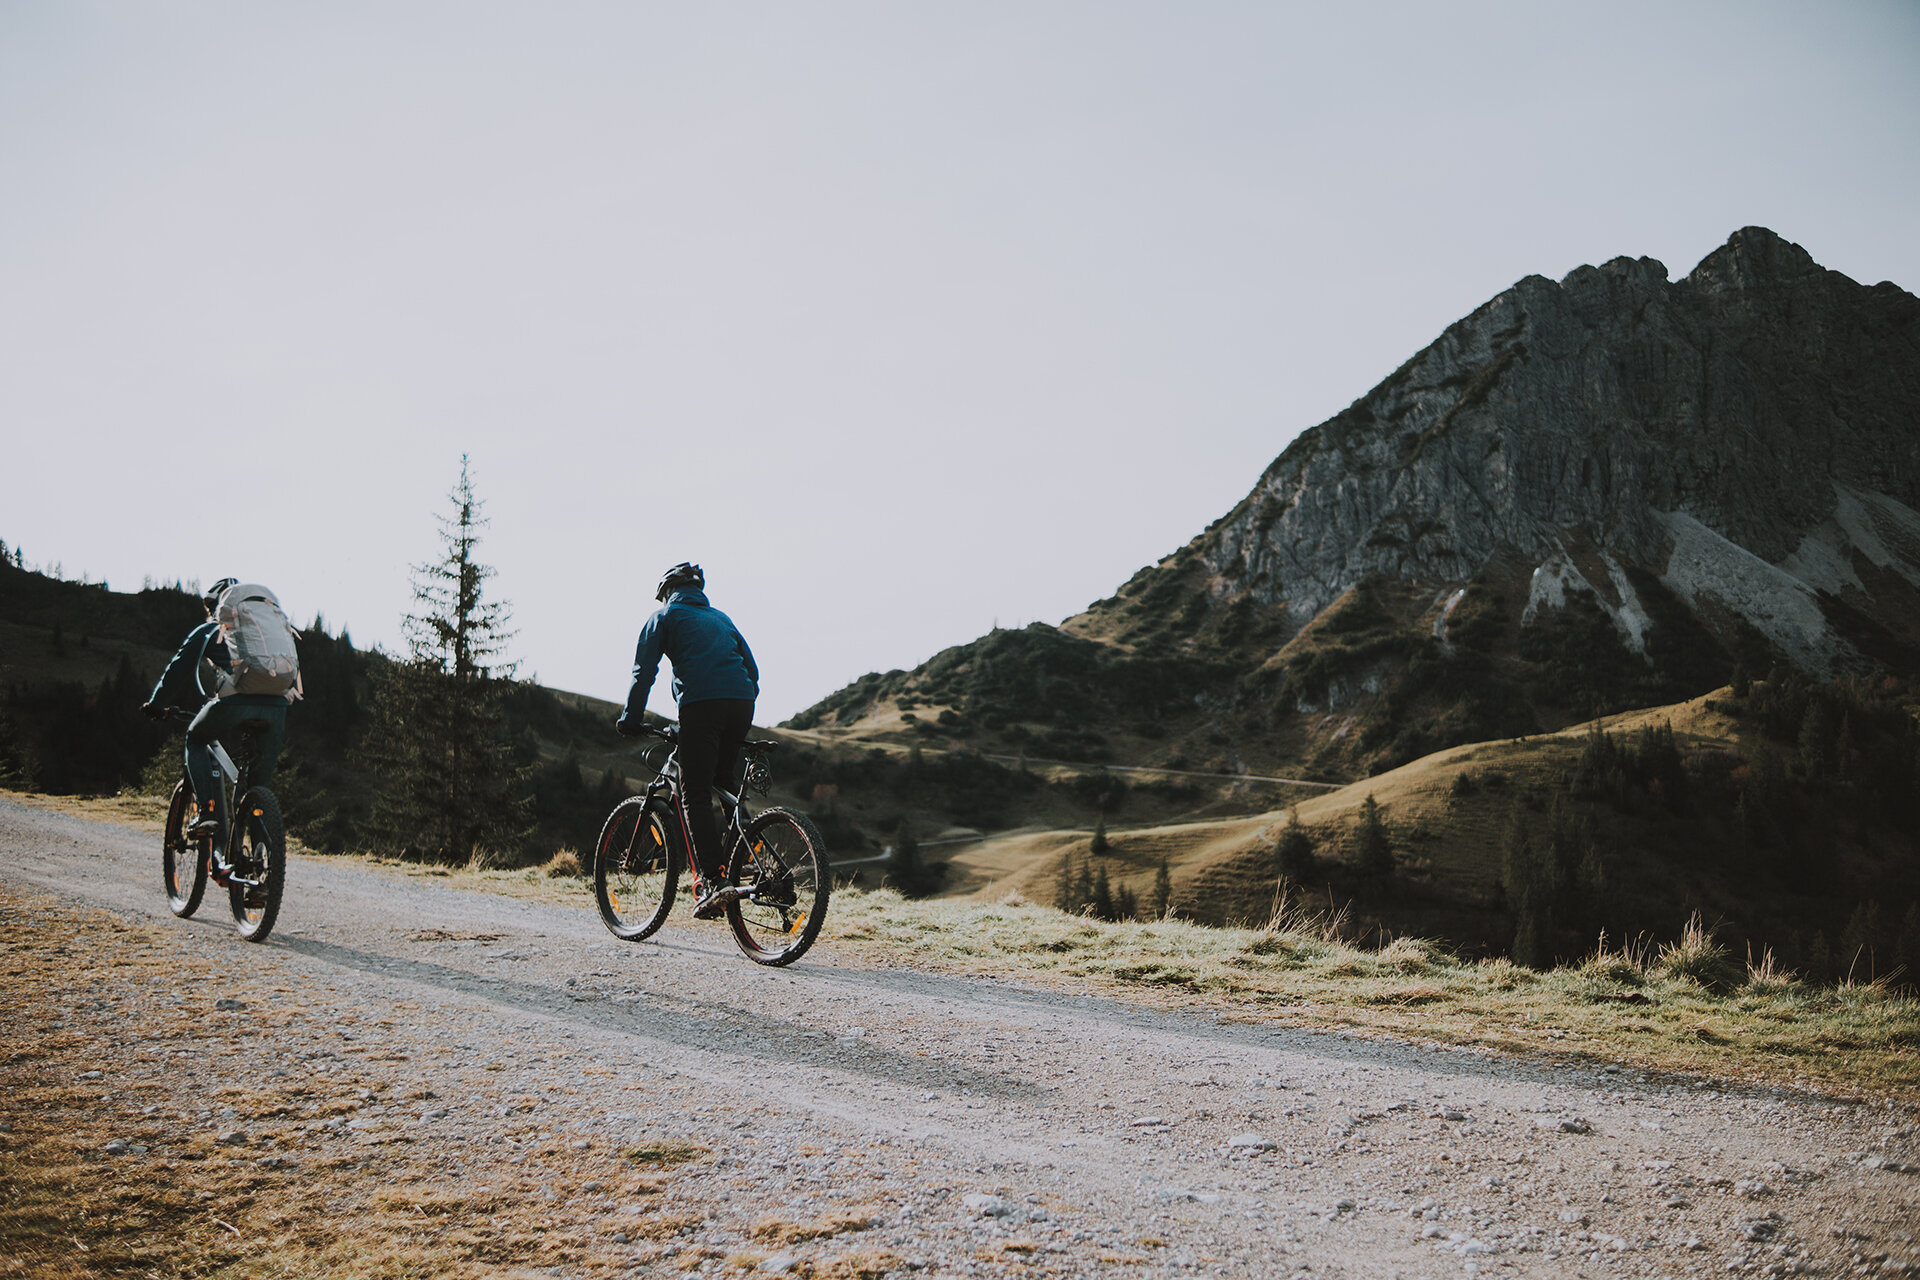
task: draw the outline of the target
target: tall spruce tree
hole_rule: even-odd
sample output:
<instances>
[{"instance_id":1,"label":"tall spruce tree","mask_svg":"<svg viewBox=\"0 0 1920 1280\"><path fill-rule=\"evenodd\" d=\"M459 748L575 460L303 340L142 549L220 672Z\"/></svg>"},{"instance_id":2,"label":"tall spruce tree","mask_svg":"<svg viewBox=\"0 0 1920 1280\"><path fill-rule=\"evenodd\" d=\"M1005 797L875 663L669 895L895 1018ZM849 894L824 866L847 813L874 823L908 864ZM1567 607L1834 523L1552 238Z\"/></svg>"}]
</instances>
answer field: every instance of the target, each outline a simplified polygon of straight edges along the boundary
<instances>
[{"instance_id":1,"label":"tall spruce tree","mask_svg":"<svg viewBox=\"0 0 1920 1280\"><path fill-rule=\"evenodd\" d=\"M1362 802L1359 823L1352 836L1351 861L1354 871L1384 886L1390 884L1394 876L1395 864L1391 839L1386 827L1382 809L1370 792Z\"/></svg>"},{"instance_id":2,"label":"tall spruce tree","mask_svg":"<svg viewBox=\"0 0 1920 1280\"><path fill-rule=\"evenodd\" d=\"M1098 867L1094 879L1090 904L1092 913L1096 918L1109 921L1117 919L1114 900L1106 864L1102 862Z\"/></svg>"},{"instance_id":3,"label":"tall spruce tree","mask_svg":"<svg viewBox=\"0 0 1920 1280\"><path fill-rule=\"evenodd\" d=\"M903 819L900 824L887 879L903 895L912 898L924 897L938 890L944 879L946 863L929 862L921 851L908 823Z\"/></svg>"},{"instance_id":4,"label":"tall spruce tree","mask_svg":"<svg viewBox=\"0 0 1920 1280\"><path fill-rule=\"evenodd\" d=\"M1314 841L1301 824L1297 805L1289 806L1287 823L1273 850L1271 872L1277 878L1283 878L1298 886L1305 885L1314 872Z\"/></svg>"},{"instance_id":5,"label":"tall spruce tree","mask_svg":"<svg viewBox=\"0 0 1920 1280\"><path fill-rule=\"evenodd\" d=\"M441 556L413 568L414 610L402 622L409 654L389 664L374 686L371 729L362 753L379 778L367 830L375 848L421 861L464 862L479 856L511 861L529 832L530 771L516 762L503 711L503 699L516 665L503 657L510 635L507 603L486 598L483 587L496 572L475 557L485 523L464 454L459 479L449 495L453 514L440 518Z\"/></svg>"},{"instance_id":6,"label":"tall spruce tree","mask_svg":"<svg viewBox=\"0 0 1920 1280\"><path fill-rule=\"evenodd\" d=\"M1515 926L1510 956L1516 964L1540 968L1546 963L1553 928L1551 895L1543 884L1537 855L1522 806L1516 802L1510 813L1502 850L1502 883Z\"/></svg>"},{"instance_id":7,"label":"tall spruce tree","mask_svg":"<svg viewBox=\"0 0 1920 1280\"><path fill-rule=\"evenodd\" d=\"M1149 901L1149 916L1155 920L1166 918L1172 906L1172 889L1169 863L1167 858L1163 855L1157 868L1152 896Z\"/></svg>"}]
</instances>

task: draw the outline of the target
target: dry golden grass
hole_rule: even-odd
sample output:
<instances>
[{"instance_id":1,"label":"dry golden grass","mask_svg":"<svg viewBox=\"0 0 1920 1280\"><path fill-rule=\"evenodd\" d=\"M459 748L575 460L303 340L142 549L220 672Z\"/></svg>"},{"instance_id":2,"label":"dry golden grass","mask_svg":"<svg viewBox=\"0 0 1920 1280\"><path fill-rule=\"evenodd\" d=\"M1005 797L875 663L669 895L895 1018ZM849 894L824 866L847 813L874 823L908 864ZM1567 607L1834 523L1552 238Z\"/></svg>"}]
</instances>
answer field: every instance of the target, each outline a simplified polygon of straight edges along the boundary
<instances>
[{"instance_id":1,"label":"dry golden grass","mask_svg":"<svg viewBox=\"0 0 1920 1280\"><path fill-rule=\"evenodd\" d=\"M579 878L590 874L590 868L583 866L580 854L572 848L563 848L555 853L541 869L548 878Z\"/></svg>"},{"instance_id":2,"label":"dry golden grass","mask_svg":"<svg viewBox=\"0 0 1920 1280\"><path fill-rule=\"evenodd\" d=\"M310 1120L343 1113L358 1076L301 1084L270 1083L247 1055L255 1043L302 1018L349 1026L365 1013L346 999L307 993L297 1007L265 984L222 972L171 945L158 928L127 924L44 897L0 888L0 982L8 992L0 1016L0 1277L28 1280L104 1276L378 1280L549 1275L554 1267L583 1278L632 1274L635 1246L616 1247L603 1235L604 1209L542 1193L597 1180L626 1194L657 1192L700 1149L679 1145L646 1162L654 1176L638 1181L624 1156L548 1145L526 1148L526 1163L450 1174L403 1142L362 1143L324 1154L301 1147L293 1111ZM232 1107L250 1136L245 1149L226 1149L179 1118L214 1101ZM664 1239L698 1223L698 1216L657 1211L620 1219L629 1237ZM135 1037L113 999L149 993L183 997L178 1007L143 998ZM247 1001L248 1017L223 1030L211 1007L217 991ZM148 1153L109 1154L113 1140L148 1148ZM223 1039L241 1052L222 1059L208 1039ZM141 1075L157 1061L178 1069Z\"/></svg>"},{"instance_id":3,"label":"dry golden grass","mask_svg":"<svg viewBox=\"0 0 1920 1280\"><path fill-rule=\"evenodd\" d=\"M636 1165L652 1168L669 1168L699 1159L710 1153L708 1148L696 1144L676 1143L649 1143L626 1150L623 1154L625 1159Z\"/></svg>"},{"instance_id":4,"label":"dry golden grass","mask_svg":"<svg viewBox=\"0 0 1920 1280\"><path fill-rule=\"evenodd\" d=\"M866 1246L824 1261L808 1268L808 1273L815 1280L879 1280L901 1269L901 1260L888 1249Z\"/></svg>"},{"instance_id":5,"label":"dry golden grass","mask_svg":"<svg viewBox=\"0 0 1920 1280\"><path fill-rule=\"evenodd\" d=\"M877 1211L856 1209L831 1212L807 1222L799 1222L778 1217L765 1217L754 1223L752 1230L753 1238L777 1244L802 1242L866 1229L874 1224Z\"/></svg>"}]
</instances>

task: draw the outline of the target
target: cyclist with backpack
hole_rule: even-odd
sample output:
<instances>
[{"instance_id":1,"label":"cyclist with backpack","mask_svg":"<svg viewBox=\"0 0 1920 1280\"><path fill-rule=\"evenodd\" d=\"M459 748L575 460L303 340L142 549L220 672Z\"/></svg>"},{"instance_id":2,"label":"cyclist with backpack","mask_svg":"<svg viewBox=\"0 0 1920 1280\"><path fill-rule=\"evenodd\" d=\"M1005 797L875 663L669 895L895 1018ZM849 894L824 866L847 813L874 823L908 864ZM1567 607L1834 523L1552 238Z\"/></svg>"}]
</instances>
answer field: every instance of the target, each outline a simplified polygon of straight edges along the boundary
<instances>
[{"instance_id":1,"label":"cyclist with backpack","mask_svg":"<svg viewBox=\"0 0 1920 1280\"><path fill-rule=\"evenodd\" d=\"M225 826L224 803L212 756L213 746L250 720L260 724L251 779L260 786L270 782L284 736L287 707L303 695L293 631L272 591L224 577L202 596L208 619L190 632L166 668L142 710L154 718L163 718L172 707L199 707L185 734L185 764L198 809L186 834L191 840L212 834L217 841Z\"/></svg>"},{"instance_id":2,"label":"cyclist with backpack","mask_svg":"<svg viewBox=\"0 0 1920 1280\"><path fill-rule=\"evenodd\" d=\"M704 575L699 565L683 562L668 570L657 586L656 599L664 605L649 617L640 632L632 671L633 681L624 709L614 725L626 737L641 733L645 709L663 655L673 664L672 692L680 711L679 752L686 823L703 889L692 913L696 919L710 919L722 913L729 898L740 896L744 890L723 888L720 837L712 806L712 786L735 790L741 750L749 733L758 692L758 669L748 644L728 616L711 606L704 592Z\"/></svg>"}]
</instances>

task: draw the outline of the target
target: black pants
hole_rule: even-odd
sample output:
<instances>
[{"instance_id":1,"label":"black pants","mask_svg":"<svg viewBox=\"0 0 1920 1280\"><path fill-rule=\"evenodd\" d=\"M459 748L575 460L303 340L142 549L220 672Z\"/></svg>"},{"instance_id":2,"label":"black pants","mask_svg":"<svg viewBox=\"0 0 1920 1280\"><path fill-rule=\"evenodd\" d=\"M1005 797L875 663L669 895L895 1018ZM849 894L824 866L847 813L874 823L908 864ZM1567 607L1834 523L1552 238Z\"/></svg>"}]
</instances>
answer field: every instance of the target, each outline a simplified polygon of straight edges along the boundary
<instances>
[{"instance_id":1,"label":"black pants","mask_svg":"<svg viewBox=\"0 0 1920 1280\"><path fill-rule=\"evenodd\" d=\"M694 846L692 853L701 877L716 883L721 871L720 837L714 815L711 788L716 785L737 794L741 748L750 731L755 702L751 700L719 699L681 705L679 753L686 824Z\"/></svg>"}]
</instances>

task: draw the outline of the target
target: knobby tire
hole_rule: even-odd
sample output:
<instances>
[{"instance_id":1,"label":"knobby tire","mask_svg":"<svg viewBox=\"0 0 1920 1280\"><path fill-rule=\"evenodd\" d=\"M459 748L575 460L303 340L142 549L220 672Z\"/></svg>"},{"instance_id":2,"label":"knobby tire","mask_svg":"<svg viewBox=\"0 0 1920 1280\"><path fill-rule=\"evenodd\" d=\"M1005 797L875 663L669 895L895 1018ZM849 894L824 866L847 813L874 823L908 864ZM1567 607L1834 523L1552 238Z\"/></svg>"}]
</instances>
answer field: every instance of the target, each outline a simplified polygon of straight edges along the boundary
<instances>
[{"instance_id":1,"label":"knobby tire","mask_svg":"<svg viewBox=\"0 0 1920 1280\"><path fill-rule=\"evenodd\" d=\"M189 782L182 777L172 792L163 837L163 886L172 913L181 918L191 917L201 903L206 887L211 846L210 837L188 842L185 832L194 811L194 797Z\"/></svg>"},{"instance_id":2,"label":"knobby tire","mask_svg":"<svg viewBox=\"0 0 1920 1280\"><path fill-rule=\"evenodd\" d=\"M601 919L610 932L625 941L640 941L652 935L664 923L673 904L684 859L677 834L677 826L664 803L657 798L638 796L621 801L609 814L596 841L593 860L594 891Z\"/></svg>"},{"instance_id":3,"label":"knobby tire","mask_svg":"<svg viewBox=\"0 0 1920 1280\"><path fill-rule=\"evenodd\" d=\"M741 837L746 848L730 850L728 885L751 888L751 893L728 902L725 913L740 951L757 964L777 967L793 963L810 948L824 923L832 881L824 838L811 821L799 812L776 806L750 819Z\"/></svg>"},{"instance_id":4,"label":"knobby tire","mask_svg":"<svg viewBox=\"0 0 1920 1280\"><path fill-rule=\"evenodd\" d=\"M239 934L249 941L264 942L270 934L282 902L286 865L285 829L276 797L267 788L254 786L235 800L227 860L235 875L261 881L256 887L234 883L229 886L230 909Z\"/></svg>"}]
</instances>

